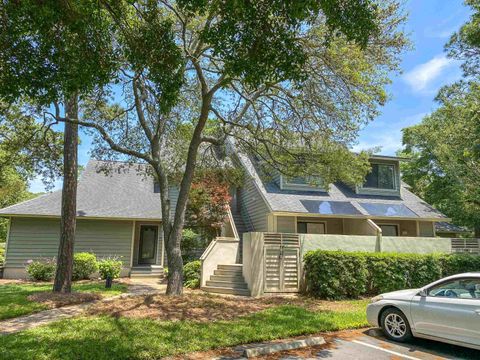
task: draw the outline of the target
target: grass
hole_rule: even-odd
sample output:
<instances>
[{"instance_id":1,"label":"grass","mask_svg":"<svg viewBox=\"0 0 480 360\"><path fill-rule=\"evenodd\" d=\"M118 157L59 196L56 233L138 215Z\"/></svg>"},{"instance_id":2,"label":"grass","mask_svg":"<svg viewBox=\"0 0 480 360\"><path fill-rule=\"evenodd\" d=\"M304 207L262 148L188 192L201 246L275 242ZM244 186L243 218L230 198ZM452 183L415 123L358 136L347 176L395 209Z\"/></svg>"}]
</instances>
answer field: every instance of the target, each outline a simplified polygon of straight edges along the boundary
<instances>
[{"instance_id":1,"label":"grass","mask_svg":"<svg viewBox=\"0 0 480 360\"><path fill-rule=\"evenodd\" d=\"M28 300L27 297L35 293L49 291L52 289L52 284L42 283L44 284L19 283L21 284L10 284L0 285L0 320L12 318L47 309L47 305L40 303ZM99 293L103 296L111 295L110 296L119 294L126 291L127 289L126 285L120 284L113 284L111 289L106 289L103 282L82 282L73 284L73 291Z\"/></svg>"},{"instance_id":2,"label":"grass","mask_svg":"<svg viewBox=\"0 0 480 360\"><path fill-rule=\"evenodd\" d=\"M16 334L0 337L0 343L3 359L114 359L158 359L166 356L254 342L329 331L363 327L367 325L365 313L366 301L351 303L347 310L328 310L310 311L300 306L278 306L229 321L199 322L191 321L167 321L163 322L147 319L102 316L92 317L82 317L62 321Z\"/></svg>"}]
</instances>

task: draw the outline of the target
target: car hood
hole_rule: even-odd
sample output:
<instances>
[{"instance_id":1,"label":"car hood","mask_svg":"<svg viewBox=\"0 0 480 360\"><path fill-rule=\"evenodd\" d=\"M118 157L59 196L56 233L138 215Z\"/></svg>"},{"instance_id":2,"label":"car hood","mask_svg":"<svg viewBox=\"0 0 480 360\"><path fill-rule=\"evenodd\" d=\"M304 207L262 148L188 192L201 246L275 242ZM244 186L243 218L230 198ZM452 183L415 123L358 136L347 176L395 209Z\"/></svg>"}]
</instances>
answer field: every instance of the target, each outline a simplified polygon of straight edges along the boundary
<instances>
[{"instance_id":1,"label":"car hood","mask_svg":"<svg viewBox=\"0 0 480 360\"><path fill-rule=\"evenodd\" d=\"M402 290L381 294L381 296L385 299L407 299L409 300L421 290L419 289L405 289L407 290Z\"/></svg>"}]
</instances>

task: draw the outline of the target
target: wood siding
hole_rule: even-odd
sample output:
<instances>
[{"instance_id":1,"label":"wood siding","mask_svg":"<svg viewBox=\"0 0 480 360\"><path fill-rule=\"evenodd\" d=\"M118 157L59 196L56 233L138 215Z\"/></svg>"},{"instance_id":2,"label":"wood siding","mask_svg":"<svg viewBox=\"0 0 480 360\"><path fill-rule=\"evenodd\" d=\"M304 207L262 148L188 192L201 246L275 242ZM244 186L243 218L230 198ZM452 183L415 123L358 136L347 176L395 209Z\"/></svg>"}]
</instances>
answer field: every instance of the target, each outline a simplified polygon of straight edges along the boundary
<instances>
[{"instance_id":1,"label":"wood siding","mask_svg":"<svg viewBox=\"0 0 480 360\"><path fill-rule=\"evenodd\" d=\"M252 179L247 179L245 186L241 188L241 213L248 231L253 231L260 232L268 230L267 219L267 214L269 213L269 209L266 204L260 192L255 185Z\"/></svg>"},{"instance_id":2,"label":"wood siding","mask_svg":"<svg viewBox=\"0 0 480 360\"><path fill-rule=\"evenodd\" d=\"M52 258L57 256L59 237L59 219L25 218L11 218L10 231L6 256L6 267L24 267L26 261L48 257ZM86 220L78 219L77 224L75 247L75 252L89 251L95 253L98 257L119 256L126 266L130 266L130 259L133 221Z\"/></svg>"}]
</instances>

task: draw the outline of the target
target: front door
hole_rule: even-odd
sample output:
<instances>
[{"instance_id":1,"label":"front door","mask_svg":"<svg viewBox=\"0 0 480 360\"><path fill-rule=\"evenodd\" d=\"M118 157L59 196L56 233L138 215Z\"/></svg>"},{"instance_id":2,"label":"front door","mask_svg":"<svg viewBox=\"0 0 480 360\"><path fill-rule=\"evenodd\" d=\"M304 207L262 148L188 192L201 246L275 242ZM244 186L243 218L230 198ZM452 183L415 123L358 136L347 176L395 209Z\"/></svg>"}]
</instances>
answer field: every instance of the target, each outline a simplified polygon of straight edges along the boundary
<instances>
[{"instance_id":1,"label":"front door","mask_svg":"<svg viewBox=\"0 0 480 360\"><path fill-rule=\"evenodd\" d=\"M154 225L141 225L140 228L139 254L138 259L138 264L156 264L156 254L158 239L158 226Z\"/></svg>"}]
</instances>

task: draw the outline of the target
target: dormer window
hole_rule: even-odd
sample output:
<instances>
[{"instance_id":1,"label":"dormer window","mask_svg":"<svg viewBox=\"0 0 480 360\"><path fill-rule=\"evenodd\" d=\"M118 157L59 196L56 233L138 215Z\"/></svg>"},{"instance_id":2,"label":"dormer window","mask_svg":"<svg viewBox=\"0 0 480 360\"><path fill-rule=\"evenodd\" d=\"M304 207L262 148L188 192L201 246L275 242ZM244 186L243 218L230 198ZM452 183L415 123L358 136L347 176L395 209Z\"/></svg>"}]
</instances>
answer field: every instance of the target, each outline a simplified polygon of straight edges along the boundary
<instances>
[{"instance_id":1,"label":"dormer window","mask_svg":"<svg viewBox=\"0 0 480 360\"><path fill-rule=\"evenodd\" d=\"M396 175L395 166L392 164L371 164L372 169L370 173L366 176L366 180L363 186L363 188L394 190L396 189Z\"/></svg>"},{"instance_id":2,"label":"dormer window","mask_svg":"<svg viewBox=\"0 0 480 360\"><path fill-rule=\"evenodd\" d=\"M366 176L364 183L356 187L357 194L366 195L400 196L400 171L399 162L394 160L375 159L371 161L371 171Z\"/></svg>"},{"instance_id":3,"label":"dormer window","mask_svg":"<svg viewBox=\"0 0 480 360\"><path fill-rule=\"evenodd\" d=\"M298 190L319 191L325 191L321 178L317 176L303 176L289 177L282 175L280 178L280 188L283 190Z\"/></svg>"},{"instance_id":4,"label":"dormer window","mask_svg":"<svg viewBox=\"0 0 480 360\"><path fill-rule=\"evenodd\" d=\"M158 181L154 181L153 188L154 193L160 193L160 185Z\"/></svg>"}]
</instances>

